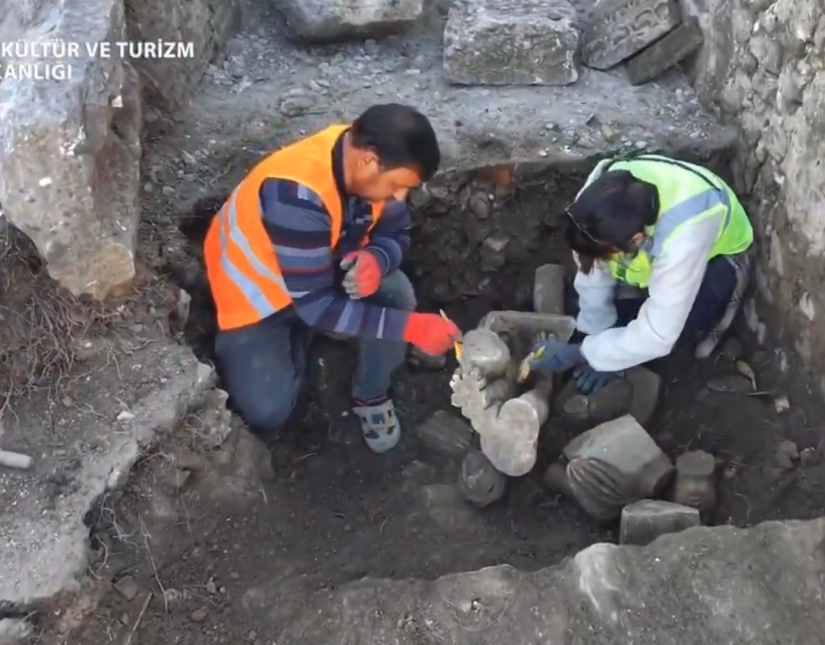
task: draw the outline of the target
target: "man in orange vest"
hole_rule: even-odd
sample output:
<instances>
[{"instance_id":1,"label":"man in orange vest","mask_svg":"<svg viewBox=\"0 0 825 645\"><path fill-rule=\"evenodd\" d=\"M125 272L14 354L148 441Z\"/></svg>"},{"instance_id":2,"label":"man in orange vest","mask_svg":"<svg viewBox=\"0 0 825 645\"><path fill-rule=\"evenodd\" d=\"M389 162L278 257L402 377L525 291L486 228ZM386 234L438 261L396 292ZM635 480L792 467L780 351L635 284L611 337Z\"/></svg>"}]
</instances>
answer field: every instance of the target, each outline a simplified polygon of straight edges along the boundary
<instances>
[{"instance_id":1,"label":"man in orange vest","mask_svg":"<svg viewBox=\"0 0 825 645\"><path fill-rule=\"evenodd\" d=\"M207 273L217 312L219 330L214 345L222 380L233 404L255 434L270 446L294 409L304 379L308 347L314 331L336 333L360 339L360 353L353 383L354 412L359 416L367 447L380 454L393 448L400 440L400 427L388 392L392 373L403 363L408 342L431 356L446 353L461 332L438 314L417 313L412 283L398 268L410 244L410 215L405 203L408 192L433 176L441 160L435 133L427 118L409 106L390 104L370 107L351 126L333 126L279 150L260 162L233 192L210 226L204 250Z\"/></svg>"}]
</instances>

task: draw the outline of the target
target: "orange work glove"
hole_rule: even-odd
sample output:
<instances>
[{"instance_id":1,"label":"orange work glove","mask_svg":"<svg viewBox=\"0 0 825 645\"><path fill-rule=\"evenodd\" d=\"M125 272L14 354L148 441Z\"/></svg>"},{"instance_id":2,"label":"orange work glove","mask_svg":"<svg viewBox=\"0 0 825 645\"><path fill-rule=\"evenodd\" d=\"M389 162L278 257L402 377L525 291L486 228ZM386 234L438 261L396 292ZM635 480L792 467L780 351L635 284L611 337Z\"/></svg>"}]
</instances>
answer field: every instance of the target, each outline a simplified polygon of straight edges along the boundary
<instances>
[{"instance_id":1,"label":"orange work glove","mask_svg":"<svg viewBox=\"0 0 825 645\"><path fill-rule=\"evenodd\" d=\"M347 254L340 263L341 268L347 272L342 285L349 296L354 299L364 298L372 295L376 292L380 285L382 277L381 267L377 258L370 251L360 250Z\"/></svg>"},{"instance_id":2,"label":"orange work glove","mask_svg":"<svg viewBox=\"0 0 825 645\"><path fill-rule=\"evenodd\" d=\"M427 313L413 313L409 315L407 326L404 331L404 340L414 345L426 354L434 356L442 355L452 348L454 342L460 340L462 336L460 331L453 322L446 320L439 315Z\"/></svg>"}]
</instances>

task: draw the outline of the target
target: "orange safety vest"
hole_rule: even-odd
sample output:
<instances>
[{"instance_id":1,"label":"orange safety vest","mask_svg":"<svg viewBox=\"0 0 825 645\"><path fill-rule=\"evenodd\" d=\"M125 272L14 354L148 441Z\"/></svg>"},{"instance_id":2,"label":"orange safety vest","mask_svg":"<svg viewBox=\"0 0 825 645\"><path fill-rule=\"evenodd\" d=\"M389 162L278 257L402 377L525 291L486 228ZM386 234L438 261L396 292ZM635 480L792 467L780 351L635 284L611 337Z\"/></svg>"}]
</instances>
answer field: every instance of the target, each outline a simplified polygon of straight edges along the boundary
<instances>
[{"instance_id":1,"label":"orange safety vest","mask_svg":"<svg viewBox=\"0 0 825 645\"><path fill-rule=\"evenodd\" d=\"M259 163L236 188L211 223L204 245L204 256L208 278L217 311L218 325L222 331L250 325L292 305L292 300L285 285L273 245L263 223L259 194L260 187L266 179L280 179L293 181L315 192L320 196L331 219L331 249L335 248L341 235L344 214L341 195L336 184L333 167L333 150L339 138L350 127L337 124L275 152ZM384 202L372 203L372 229L380 218Z\"/></svg>"}]
</instances>

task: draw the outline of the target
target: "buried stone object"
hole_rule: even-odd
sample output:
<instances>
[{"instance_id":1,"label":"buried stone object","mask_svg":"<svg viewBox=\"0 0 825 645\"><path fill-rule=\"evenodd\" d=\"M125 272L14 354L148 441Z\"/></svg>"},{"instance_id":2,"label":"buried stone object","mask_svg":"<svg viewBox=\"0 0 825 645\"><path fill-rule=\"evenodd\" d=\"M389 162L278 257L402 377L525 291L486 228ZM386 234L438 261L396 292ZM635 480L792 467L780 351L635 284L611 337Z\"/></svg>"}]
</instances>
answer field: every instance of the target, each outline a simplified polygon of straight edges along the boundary
<instances>
[{"instance_id":1,"label":"buried stone object","mask_svg":"<svg viewBox=\"0 0 825 645\"><path fill-rule=\"evenodd\" d=\"M553 403L554 413L567 420L571 425L601 424L629 413L640 425L646 425L652 417L658 403L661 384L661 377L641 365L628 370L596 392L589 395L579 395L575 380L569 381L559 393Z\"/></svg>"},{"instance_id":2,"label":"buried stone object","mask_svg":"<svg viewBox=\"0 0 825 645\"><path fill-rule=\"evenodd\" d=\"M632 85L637 86L653 80L697 50L703 43L703 37L696 18L690 17L683 23L652 45L631 59L627 64L627 74Z\"/></svg>"},{"instance_id":3,"label":"buried stone object","mask_svg":"<svg viewBox=\"0 0 825 645\"><path fill-rule=\"evenodd\" d=\"M573 439L562 451L567 461L566 472L569 490L579 505L596 520L610 520L619 516L623 507L636 501L657 497L671 480L674 469L670 461L640 424L630 414L617 419L604 423Z\"/></svg>"},{"instance_id":4,"label":"buried stone object","mask_svg":"<svg viewBox=\"0 0 825 645\"><path fill-rule=\"evenodd\" d=\"M665 501L645 499L626 506L622 511L620 529L620 544L643 546L651 542L661 535L678 532L701 525L700 514L697 509L680 504Z\"/></svg>"},{"instance_id":5,"label":"buried stone object","mask_svg":"<svg viewBox=\"0 0 825 645\"><path fill-rule=\"evenodd\" d=\"M478 507L486 507L502 498L506 489L506 477L494 467L488 458L482 453L478 451L470 451L464 458L459 475L458 484L459 489L465 498Z\"/></svg>"},{"instance_id":6,"label":"buried stone object","mask_svg":"<svg viewBox=\"0 0 825 645\"><path fill-rule=\"evenodd\" d=\"M439 410L428 419L417 427L417 434L423 446L428 450L439 455L455 457L463 455L470 449L474 436L472 428L463 420L443 410Z\"/></svg>"},{"instance_id":7,"label":"buried stone object","mask_svg":"<svg viewBox=\"0 0 825 645\"><path fill-rule=\"evenodd\" d=\"M547 264L538 268L535 272L533 292L533 309L538 313L564 315L564 278L565 270L563 266L555 264Z\"/></svg>"},{"instance_id":8,"label":"buried stone object","mask_svg":"<svg viewBox=\"0 0 825 645\"><path fill-rule=\"evenodd\" d=\"M712 510L716 502L715 478L716 466L716 460L712 454L698 450L683 454L676 461L676 478L672 498L674 502L698 509L704 517Z\"/></svg>"}]
</instances>

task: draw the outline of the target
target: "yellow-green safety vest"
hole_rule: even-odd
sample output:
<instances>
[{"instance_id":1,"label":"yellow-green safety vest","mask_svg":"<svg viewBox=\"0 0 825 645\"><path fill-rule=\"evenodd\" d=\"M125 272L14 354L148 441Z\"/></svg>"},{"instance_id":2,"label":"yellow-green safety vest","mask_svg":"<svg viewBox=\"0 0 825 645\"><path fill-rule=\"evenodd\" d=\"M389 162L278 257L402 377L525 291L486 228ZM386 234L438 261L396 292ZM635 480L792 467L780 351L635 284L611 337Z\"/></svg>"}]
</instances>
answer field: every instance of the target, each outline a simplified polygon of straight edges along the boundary
<instances>
[{"instance_id":1,"label":"yellow-green safety vest","mask_svg":"<svg viewBox=\"0 0 825 645\"><path fill-rule=\"evenodd\" d=\"M753 241L753 228L744 208L730 187L720 178L708 170L692 164L654 155L644 155L627 160L611 162L603 172L626 170L638 179L655 185L659 198L659 213L655 224L645 229L645 240L636 254L617 254L608 261L610 271L616 280L641 288L648 288L654 260L671 244L685 224L718 215L720 207L725 209L715 243L709 254L708 261L719 255L735 255L748 249ZM595 172L588 180L587 184L596 179Z\"/></svg>"}]
</instances>

